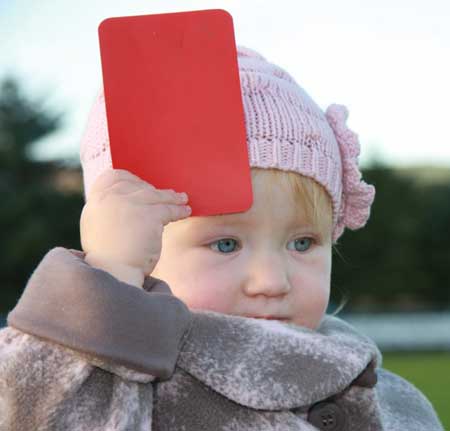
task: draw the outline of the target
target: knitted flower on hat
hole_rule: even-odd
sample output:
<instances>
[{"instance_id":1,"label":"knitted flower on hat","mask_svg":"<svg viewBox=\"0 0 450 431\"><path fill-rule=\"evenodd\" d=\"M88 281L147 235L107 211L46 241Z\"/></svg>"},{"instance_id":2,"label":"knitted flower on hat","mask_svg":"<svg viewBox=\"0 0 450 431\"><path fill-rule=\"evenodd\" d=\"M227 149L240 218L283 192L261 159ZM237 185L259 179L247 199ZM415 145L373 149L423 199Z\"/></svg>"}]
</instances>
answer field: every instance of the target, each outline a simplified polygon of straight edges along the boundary
<instances>
[{"instance_id":1,"label":"knitted flower on hat","mask_svg":"<svg viewBox=\"0 0 450 431\"><path fill-rule=\"evenodd\" d=\"M361 180L361 173L358 167L358 157L360 153L360 147L357 134L349 129L346 125L346 121L348 117L348 110L344 105L331 104L326 111L326 117L333 130L341 152L342 165L343 169L342 177L343 187L341 201L337 216L337 221L334 234L336 238L342 234L345 227L347 227L354 230L364 226L370 215L370 209L374 199L375 193L375 189L373 185L369 185Z\"/></svg>"}]
</instances>

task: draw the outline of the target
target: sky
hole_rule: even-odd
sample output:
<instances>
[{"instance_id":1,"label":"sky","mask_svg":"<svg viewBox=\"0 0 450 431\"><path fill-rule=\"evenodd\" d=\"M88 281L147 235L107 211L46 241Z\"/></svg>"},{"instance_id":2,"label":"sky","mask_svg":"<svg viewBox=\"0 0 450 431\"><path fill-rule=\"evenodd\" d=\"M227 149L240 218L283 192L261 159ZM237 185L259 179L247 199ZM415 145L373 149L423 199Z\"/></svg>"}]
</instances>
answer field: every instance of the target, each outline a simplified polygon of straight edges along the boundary
<instances>
[{"instance_id":1,"label":"sky","mask_svg":"<svg viewBox=\"0 0 450 431\"><path fill-rule=\"evenodd\" d=\"M261 0L139 0L57 0L0 0L0 79L8 74L17 77L30 98L44 98L47 109L66 112L64 127L36 144L36 157L43 159L65 157L78 158L79 145L93 100L102 83L97 27L103 19L111 17L209 9L225 9L232 14L237 44L256 49L269 60L285 68L324 110L332 103L344 104L349 110L348 126L359 135L361 146L360 163L365 166L375 157L391 165L431 164L450 167L450 2L446 0L380 0L376 1L360 0L280 0L276 2Z\"/></svg>"}]
</instances>

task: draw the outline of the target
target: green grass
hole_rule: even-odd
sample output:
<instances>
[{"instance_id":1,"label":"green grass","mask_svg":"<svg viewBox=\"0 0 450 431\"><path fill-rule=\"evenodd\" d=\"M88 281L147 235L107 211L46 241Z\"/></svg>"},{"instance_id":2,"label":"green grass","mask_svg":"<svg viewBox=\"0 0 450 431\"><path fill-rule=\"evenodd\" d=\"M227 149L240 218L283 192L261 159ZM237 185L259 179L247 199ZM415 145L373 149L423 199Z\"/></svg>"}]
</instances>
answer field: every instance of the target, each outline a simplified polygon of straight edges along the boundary
<instances>
[{"instance_id":1,"label":"green grass","mask_svg":"<svg viewBox=\"0 0 450 431\"><path fill-rule=\"evenodd\" d=\"M403 377L423 392L433 405L443 425L445 430L450 430L450 352L422 353L406 353L383 353L383 368L387 369Z\"/></svg>"}]
</instances>

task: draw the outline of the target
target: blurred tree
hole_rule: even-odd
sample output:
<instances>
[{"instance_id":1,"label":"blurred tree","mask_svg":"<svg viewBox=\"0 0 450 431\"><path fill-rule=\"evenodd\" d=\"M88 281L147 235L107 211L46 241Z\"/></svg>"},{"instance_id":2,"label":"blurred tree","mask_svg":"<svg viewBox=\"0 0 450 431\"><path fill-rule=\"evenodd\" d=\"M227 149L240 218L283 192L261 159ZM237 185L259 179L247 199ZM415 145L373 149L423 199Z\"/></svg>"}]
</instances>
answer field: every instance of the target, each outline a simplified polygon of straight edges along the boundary
<instances>
[{"instance_id":1,"label":"blurred tree","mask_svg":"<svg viewBox=\"0 0 450 431\"><path fill-rule=\"evenodd\" d=\"M339 298L339 292L344 291L349 300L345 310L350 311L357 309L386 311L393 310L413 310L437 308L450 309L450 279L447 268L450 261L450 240L449 233L450 211L450 187L431 183L424 186L409 176L399 175L399 170L376 163L369 168L363 170L363 179L376 187L376 197L372 206L370 219L363 229L356 231L347 230L340 240L334 251L332 286L337 291L332 298Z\"/></svg>"},{"instance_id":2,"label":"blurred tree","mask_svg":"<svg viewBox=\"0 0 450 431\"><path fill-rule=\"evenodd\" d=\"M80 249L79 236L79 219L84 202L81 189L79 192L64 193L55 188L54 178L66 165L65 160L47 161L37 161L31 155L34 144L41 138L57 130L62 124L63 115L44 111L41 100L31 100L23 95L18 83L13 78L6 78L0 85L0 192L2 201L0 215L0 313L5 313L15 305L31 273L47 251L56 246Z\"/></svg>"},{"instance_id":3,"label":"blurred tree","mask_svg":"<svg viewBox=\"0 0 450 431\"><path fill-rule=\"evenodd\" d=\"M419 227L416 246L418 253L417 266L422 274L427 274L430 282L433 286L432 294L434 303L441 308L444 308L450 304L450 274L449 270L450 262L450 184L429 185L424 185L418 192L418 199L422 206L418 223ZM431 294L426 284L416 284L416 291L423 297L427 297Z\"/></svg>"}]
</instances>

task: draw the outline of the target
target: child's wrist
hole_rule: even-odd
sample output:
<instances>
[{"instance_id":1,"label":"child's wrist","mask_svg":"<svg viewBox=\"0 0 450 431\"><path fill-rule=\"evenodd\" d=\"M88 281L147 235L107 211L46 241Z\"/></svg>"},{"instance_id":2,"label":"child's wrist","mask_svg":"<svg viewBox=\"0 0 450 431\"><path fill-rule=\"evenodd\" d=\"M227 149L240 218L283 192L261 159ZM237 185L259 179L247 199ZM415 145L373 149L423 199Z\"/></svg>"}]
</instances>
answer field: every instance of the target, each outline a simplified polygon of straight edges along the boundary
<instances>
[{"instance_id":1,"label":"child's wrist","mask_svg":"<svg viewBox=\"0 0 450 431\"><path fill-rule=\"evenodd\" d=\"M92 253L87 253L84 260L92 267L106 271L121 281L137 287L142 288L145 277L144 271L142 269L128 265L109 259L109 258Z\"/></svg>"}]
</instances>

